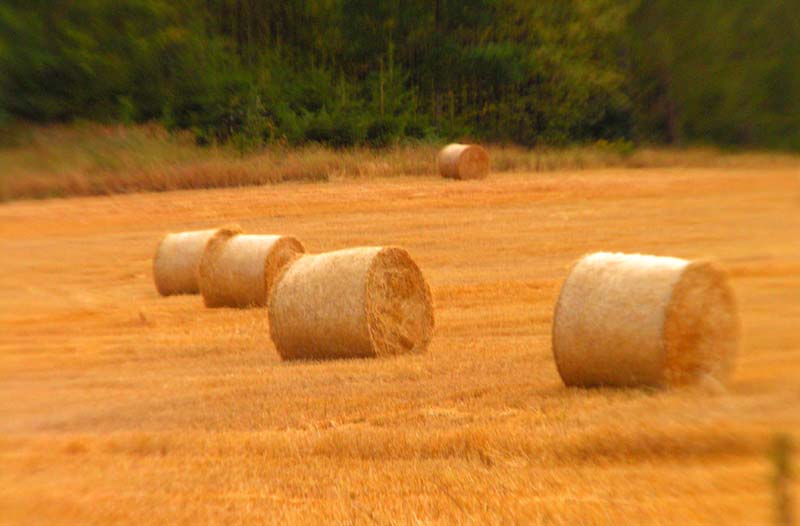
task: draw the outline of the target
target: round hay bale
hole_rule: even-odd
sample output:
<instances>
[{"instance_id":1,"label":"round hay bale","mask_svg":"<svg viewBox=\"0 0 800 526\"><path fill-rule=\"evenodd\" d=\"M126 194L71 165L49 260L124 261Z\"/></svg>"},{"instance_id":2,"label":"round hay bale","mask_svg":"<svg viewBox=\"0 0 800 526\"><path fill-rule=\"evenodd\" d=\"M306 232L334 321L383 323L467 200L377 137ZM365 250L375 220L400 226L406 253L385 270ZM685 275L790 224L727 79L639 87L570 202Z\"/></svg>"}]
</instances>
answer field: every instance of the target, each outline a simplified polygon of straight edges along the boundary
<instances>
[{"instance_id":1,"label":"round hay bale","mask_svg":"<svg viewBox=\"0 0 800 526\"><path fill-rule=\"evenodd\" d=\"M738 320L733 293L725 273L714 263L673 258L613 253L596 253L584 257L575 264L563 285L554 313L553 350L558 370L565 384L571 386L654 386L663 387L703 382L709 377L723 383L727 379L738 344Z\"/></svg>"},{"instance_id":2,"label":"round hay bale","mask_svg":"<svg viewBox=\"0 0 800 526\"><path fill-rule=\"evenodd\" d=\"M305 252L303 245L295 237L275 235L247 235L234 232L221 232L209 241L200 263L199 272L199 285L206 307L237 307L241 308L266 306L270 291L278 275L286 264Z\"/></svg>"},{"instance_id":3,"label":"round hay bale","mask_svg":"<svg viewBox=\"0 0 800 526\"><path fill-rule=\"evenodd\" d=\"M160 242L156 250L153 262L153 273L155 285L159 293L163 296L182 294L199 294L198 273L198 268L206 246L215 235L221 232L240 232L241 228L237 224L217 229L201 230L167 234Z\"/></svg>"},{"instance_id":4,"label":"round hay bale","mask_svg":"<svg viewBox=\"0 0 800 526\"><path fill-rule=\"evenodd\" d=\"M434 323L432 300L430 290L420 270L405 250L393 247L361 247L315 255L305 255L288 266L272 291L268 310L271 336L282 359L322 359L372 357L424 352L432 336Z\"/></svg>"},{"instance_id":5,"label":"round hay bale","mask_svg":"<svg viewBox=\"0 0 800 526\"><path fill-rule=\"evenodd\" d=\"M488 176L489 172L489 156L487 151L482 147L478 145L456 144L454 143L447 146L440 151L437 157L437 163L439 172L444 178L461 179L482 179Z\"/></svg>"}]
</instances>

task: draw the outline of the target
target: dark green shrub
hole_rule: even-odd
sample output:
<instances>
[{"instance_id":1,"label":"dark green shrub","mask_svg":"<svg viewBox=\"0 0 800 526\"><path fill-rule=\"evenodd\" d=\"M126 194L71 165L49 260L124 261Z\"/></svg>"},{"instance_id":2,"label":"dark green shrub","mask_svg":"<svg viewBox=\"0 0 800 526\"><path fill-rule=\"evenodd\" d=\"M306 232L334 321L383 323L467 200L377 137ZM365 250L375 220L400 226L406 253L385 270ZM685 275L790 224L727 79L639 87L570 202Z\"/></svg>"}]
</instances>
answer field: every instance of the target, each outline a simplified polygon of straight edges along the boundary
<instances>
[{"instance_id":1,"label":"dark green shrub","mask_svg":"<svg viewBox=\"0 0 800 526\"><path fill-rule=\"evenodd\" d=\"M384 148L396 142L399 138L401 130L401 123L398 119L390 117L379 118L371 122L367 128L366 133L366 141L368 145L377 148Z\"/></svg>"}]
</instances>

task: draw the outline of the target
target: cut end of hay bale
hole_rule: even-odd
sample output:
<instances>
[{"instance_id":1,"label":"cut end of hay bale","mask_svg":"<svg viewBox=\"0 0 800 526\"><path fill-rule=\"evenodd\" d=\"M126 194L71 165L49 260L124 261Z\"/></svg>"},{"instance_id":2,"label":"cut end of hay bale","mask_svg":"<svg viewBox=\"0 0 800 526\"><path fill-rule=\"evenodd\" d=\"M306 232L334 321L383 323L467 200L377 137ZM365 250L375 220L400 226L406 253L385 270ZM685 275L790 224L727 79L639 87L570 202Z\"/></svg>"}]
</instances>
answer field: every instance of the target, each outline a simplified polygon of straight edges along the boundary
<instances>
[{"instance_id":1,"label":"cut end of hay bale","mask_svg":"<svg viewBox=\"0 0 800 526\"><path fill-rule=\"evenodd\" d=\"M294 237L275 235L248 235L233 231L219 232L209 241L199 267L199 285L206 307L236 307L241 308L265 306L277 277L287 264L305 251L301 242Z\"/></svg>"},{"instance_id":2,"label":"cut end of hay bale","mask_svg":"<svg viewBox=\"0 0 800 526\"><path fill-rule=\"evenodd\" d=\"M724 382L730 374L738 345L739 328L734 295L726 274L717 264L707 261L694 261L685 268L673 290L666 313L664 325L665 359L665 383L669 385L680 385L697 383L708 377Z\"/></svg>"},{"instance_id":3,"label":"cut end of hay bale","mask_svg":"<svg viewBox=\"0 0 800 526\"><path fill-rule=\"evenodd\" d=\"M439 172L442 177L454 179L482 179L488 176L490 168L490 164L488 152L482 147L478 145L459 144L455 143L447 146L440 151L437 157L437 163Z\"/></svg>"},{"instance_id":4,"label":"cut end of hay bale","mask_svg":"<svg viewBox=\"0 0 800 526\"><path fill-rule=\"evenodd\" d=\"M737 346L738 328L733 295L724 273L714 264L673 258L613 253L595 253L582 258L573 267L563 285L555 311L553 327L553 350L558 370L565 384L576 386L671 386L697 383L711 377L721 382L726 379Z\"/></svg>"},{"instance_id":5,"label":"cut end of hay bale","mask_svg":"<svg viewBox=\"0 0 800 526\"><path fill-rule=\"evenodd\" d=\"M359 247L322 254L302 256L286 268L273 289L268 308L271 336L282 359L324 359L372 357L425 352L432 336L434 323L432 300L429 288L420 270L405 250L391 247Z\"/></svg>"},{"instance_id":6,"label":"cut end of hay bale","mask_svg":"<svg viewBox=\"0 0 800 526\"><path fill-rule=\"evenodd\" d=\"M434 324L431 292L421 272L405 250L399 248L389 247L377 253L368 272L366 291L366 302L367 318L372 344L376 355L382 356L425 352L431 339Z\"/></svg>"},{"instance_id":7,"label":"cut end of hay bale","mask_svg":"<svg viewBox=\"0 0 800 526\"><path fill-rule=\"evenodd\" d=\"M240 232L241 228L237 225L229 225L218 229L200 230L166 234L158 244L153 262L153 273L156 290L163 296L182 294L195 294L199 293L198 274L199 265L207 244L216 236L224 232Z\"/></svg>"},{"instance_id":8,"label":"cut end of hay bale","mask_svg":"<svg viewBox=\"0 0 800 526\"><path fill-rule=\"evenodd\" d=\"M276 242L268 257L265 261L265 269L264 273L265 279L265 290L261 305L267 305L271 291L279 279L282 274L292 262L301 257L306 251L304 246L297 238L290 236L281 236Z\"/></svg>"}]
</instances>

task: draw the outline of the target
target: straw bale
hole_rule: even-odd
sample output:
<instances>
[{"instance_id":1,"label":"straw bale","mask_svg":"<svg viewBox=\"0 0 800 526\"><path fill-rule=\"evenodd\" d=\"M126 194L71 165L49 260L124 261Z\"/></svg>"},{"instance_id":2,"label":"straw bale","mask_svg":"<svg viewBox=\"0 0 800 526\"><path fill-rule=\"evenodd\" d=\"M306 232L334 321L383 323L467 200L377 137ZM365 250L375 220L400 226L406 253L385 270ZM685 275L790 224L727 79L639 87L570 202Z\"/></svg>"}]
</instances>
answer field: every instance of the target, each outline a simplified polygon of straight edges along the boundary
<instances>
[{"instance_id":1,"label":"straw bale","mask_svg":"<svg viewBox=\"0 0 800 526\"><path fill-rule=\"evenodd\" d=\"M434 321L431 293L422 273L406 251L396 247L361 247L321 254L303 256L286 268L273 290L268 308L271 336L282 359L319 359L373 357L424 352L432 336Z\"/></svg>"},{"instance_id":2,"label":"straw bale","mask_svg":"<svg viewBox=\"0 0 800 526\"><path fill-rule=\"evenodd\" d=\"M286 264L305 252L303 245L295 237L276 235L249 235L232 232L223 232L212 237L208 244L201 260L199 271L199 285L206 307L236 307L241 308L266 306L270 291L278 275Z\"/></svg>"},{"instance_id":3,"label":"straw bale","mask_svg":"<svg viewBox=\"0 0 800 526\"><path fill-rule=\"evenodd\" d=\"M675 258L600 252L586 256L575 264L563 285L555 310L553 329L553 350L558 370L565 384L573 386L670 386L704 382L708 377L721 383L727 379L738 344L738 322L733 294L726 275L716 264L705 261L691 261Z\"/></svg>"},{"instance_id":4,"label":"straw bale","mask_svg":"<svg viewBox=\"0 0 800 526\"><path fill-rule=\"evenodd\" d=\"M437 163L439 172L442 177L456 179L482 179L488 176L489 172L489 156L487 151L483 147L476 145L458 144L454 143L447 146L440 151L437 157Z\"/></svg>"},{"instance_id":5,"label":"straw bale","mask_svg":"<svg viewBox=\"0 0 800 526\"><path fill-rule=\"evenodd\" d=\"M221 232L240 232L241 228L237 224L218 229L200 230L166 234L157 247L153 262L153 273L155 285L159 293L163 296L182 294L199 294L198 275L198 267L207 243L216 235Z\"/></svg>"}]
</instances>

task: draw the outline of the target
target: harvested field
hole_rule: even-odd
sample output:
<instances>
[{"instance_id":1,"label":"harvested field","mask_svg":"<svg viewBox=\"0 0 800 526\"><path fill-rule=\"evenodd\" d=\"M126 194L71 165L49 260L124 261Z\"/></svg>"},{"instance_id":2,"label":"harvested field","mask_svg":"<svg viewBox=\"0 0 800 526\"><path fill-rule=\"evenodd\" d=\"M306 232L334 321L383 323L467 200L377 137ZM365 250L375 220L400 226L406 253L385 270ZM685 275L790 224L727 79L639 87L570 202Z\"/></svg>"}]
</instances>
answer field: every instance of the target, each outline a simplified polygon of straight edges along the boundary
<instances>
[{"instance_id":1,"label":"harvested field","mask_svg":"<svg viewBox=\"0 0 800 526\"><path fill-rule=\"evenodd\" d=\"M774 508L768 445L775 432L800 434L800 165L786 163L768 167L614 169L493 174L489 180L454 182L435 177L398 176L219 190L200 190L3 204L0 210L0 524L454 524L772 524ZM152 251L163 233L209 228L238 222L246 232L292 232L312 254L354 246L404 246L427 277L436 307L436 329L427 353L377 360L282 363L271 341L264 309L204 309L201 296L159 297L152 280ZM741 318L741 347L727 392L701 387L669 391L565 388L552 357L550 337L554 303L571 264L583 254L599 250L666 255L690 259L715 258L729 271Z\"/></svg>"}]
</instances>

